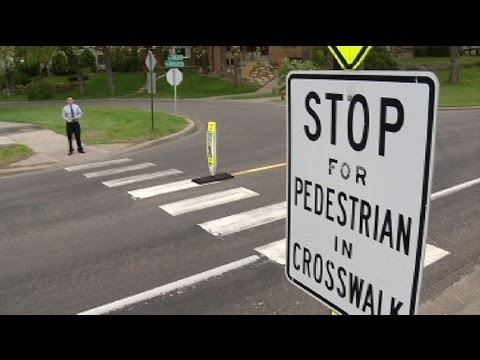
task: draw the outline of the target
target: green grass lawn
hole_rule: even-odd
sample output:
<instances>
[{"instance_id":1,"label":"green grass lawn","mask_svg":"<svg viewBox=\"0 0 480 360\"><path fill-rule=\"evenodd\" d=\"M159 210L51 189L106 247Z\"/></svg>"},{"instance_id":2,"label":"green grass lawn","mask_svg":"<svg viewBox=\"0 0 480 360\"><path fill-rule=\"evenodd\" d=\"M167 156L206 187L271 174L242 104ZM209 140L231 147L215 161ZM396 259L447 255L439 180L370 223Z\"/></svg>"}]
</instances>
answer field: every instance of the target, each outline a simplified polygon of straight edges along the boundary
<instances>
[{"instance_id":1,"label":"green grass lawn","mask_svg":"<svg viewBox=\"0 0 480 360\"><path fill-rule=\"evenodd\" d=\"M231 82L212 76L207 76L200 74L196 71L187 70L183 71L184 77L183 81L177 88L177 98L197 98L235 94L247 93L255 91L257 87L250 84L243 84L236 86ZM157 81L157 96L172 98L174 95L174 87L168 84L165 77Z\"/></svg>"},{"instance_id":2,"label":"green grass lawn","mask_svg":"<svg viewBox=\"0 0 480 360\"><path fill-rule=\"evenodd\" d=\"M450 57L407 57L403 58L395 58L401 67L410 65L421 66L430 66L432 65L437 66L442 65L446 66L450 65ZM460 59L462 65L480 65L480 56L462 56Z\"/></svg>"},{"instance_id":3,"label":"green grass lawn","mask_svg":"<svg viewBox=\"0 0 480 360\"><path fill-rule=\"evenodd\" d=\"M183 81L177 88L177 98L199 98L204 97L246 93L255 91L257 87L251 84L244 84L237 86L226 80L217 77L200 74L195 70L183 70L184 77ZM107 98L111 97L108 85L108 81L106 73L92 73L88 74L89 79L86 82L86 95L81 95L78 85L72 90L65 90L64 92L55 94L54 99L63 99L70 95L77 99L96 98ZM146 74L143 72L133 72L131 73L114 73L115 92L115 96L124 97L149 97L150 95L146 93L138 93L139 89L146 85ZM174 95L174 88L168 84L165 76L157 81L157 92L156 97L167 98L172 98ZM58 84L69 84L66 76L51 76L44 79L53 85ZM0 99L1 100L17 101L26 100L26 95L17 95L7 99L2 93ZM157 75L161 74L159 71Z\"/></svg>"},{"instance_id":4,"label":"green grass lawn","mask_svg":"<svg viewBox=\"0 0 480 360\"><path fill-rule=\"evenodd\" d=\"M449 70L441 70L436 72L441 84L440 89L440 106L467 106L480 105L480 67L473 67L471 68L465 68L461 70L461 83L458 85L453 85L448 83L449 74Z\"/></svg>"},{"instance_id":5,"label":"green grass lawn","mask_svg":"<svg viewBox=\"0 0 480 360\"><path fill-rule=\"evenodd\" d=\"M440 106L459 106L480 105L480 60L480 56L463 56L460 61L466 65L479 65L463 68L461 72L461 85L448 85L448 78L449 70L434 70L441 81L440 96ZM244 94L256 91L256 87L250 84L244 84L237 87L230 82L216 77L203 75L193 70L184 70L184 80L177 88L177 98L199 98L211 96L233 95L229 98L238 99L246 99L276 96L272 94L260 95ZM117 96L140 97L150 97L148 93L137 93L138 89L146 84L146 73L138 72L136 73L114 73L117 92ZM78 89L65 93L56 95L54 99L64 99L67 95L71 95L78 99L87 98L101 98L110 97L106 73L91 73L87 82L88 95L81 96ZM449 57L414 57L410 58L401 58L397 59L403 68L408 65L423 65L430 66L447 65L451 62ZM157 81L157 92L156 97L165 98L173 97L173 87L169 85L164 77ZM53 83L67 82L66 77L52 76L47 79ZM7 100L15 101L27 100L25 95L17 95ZM0 94L0 100L6 100L4 96Z\"/></svg>"},{"instance_id":6,"label":"green grass lawn","mask_svg":"<svg viewBox=\"0 0 480 360\"><path fill-rule=\"evenodd\" d=\"M151 113L147 111L125 108L112 108L88 107L82 109L84 112L84 117L81 121L82 131L82 140L87 144L130 143L136 143L148 140L156 139L181 130L187 125L186 119L182 117L159 112L154 112L154 132L151 131ZM65 122L61 116L61 108L49 107L9 108L5 108L0 111L0 121L21 122L37 124L45 128L50 129L60 134L65 135Z\"/></svg>"},{"instance_id":7,"label":"green grass lawn","mask_svg":"<svg viewBox=\"0 0 480 360\"><path fill-rule=\"evenodd\" d=\"M13 163L20 161L29 157L34 154L33 150L28 147L24 145L16 144L9 145L0 145L0 167L4 167Z\"/></svg>"},{"instance_id":8,"label":"green grass lawn","mask_svg":"<svg viewBox=\"0 0 480 360\"><path fill-rule=\"evenodd\" d=\"M64 93L55 95L53 99L63 99L69 95L79 99L86 98L106 98L111 97L108 85L108 79L106 73L88 73L89 78L86 82L86 89L87 93L84 95L81 94L78 86L72 91L68 91ZM133 72L131 73L114 73L114 79L116 95L121 96L134 93L145 84L145 74L137 72ZM53 76L46 79L53 84L58 83L67 82L66 77Z\"/></svg>"}]
</instances>

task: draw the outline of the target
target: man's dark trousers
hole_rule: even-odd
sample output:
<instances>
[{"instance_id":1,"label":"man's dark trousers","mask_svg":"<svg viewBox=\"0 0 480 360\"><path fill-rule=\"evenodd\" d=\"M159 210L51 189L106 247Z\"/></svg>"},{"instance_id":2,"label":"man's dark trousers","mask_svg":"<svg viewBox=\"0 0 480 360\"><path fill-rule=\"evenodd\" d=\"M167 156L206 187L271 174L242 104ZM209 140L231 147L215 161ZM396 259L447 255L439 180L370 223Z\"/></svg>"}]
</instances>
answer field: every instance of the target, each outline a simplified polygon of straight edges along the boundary
<instances>
[{"instance_id":1,"label":"man's dark trousers","mask_svg":"<svg viewBox=\"0 0 480 360\"><path fill-rule=\"evenodd\" d=\"M77 146L78 151L83 151L83 150L80 137L81 133L80 125L79 122L75 121L76 122L67 122L66 125L66 129L69 145L69 150L72 151L74 150L72 146L72 134L74 134Z\"/></svg>"}]
</instances>

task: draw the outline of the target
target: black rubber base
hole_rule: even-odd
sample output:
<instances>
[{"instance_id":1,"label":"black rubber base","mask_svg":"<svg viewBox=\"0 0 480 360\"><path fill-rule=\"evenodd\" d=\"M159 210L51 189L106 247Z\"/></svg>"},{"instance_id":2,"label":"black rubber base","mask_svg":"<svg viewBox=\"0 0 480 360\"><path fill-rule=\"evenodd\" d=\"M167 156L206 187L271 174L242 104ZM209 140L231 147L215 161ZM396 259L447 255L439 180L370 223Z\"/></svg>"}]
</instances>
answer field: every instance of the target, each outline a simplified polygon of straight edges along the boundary
<instances>
[{"instance_id":1,"label":"black rubber base","mask_svg":"<svg viewBox=\"0 0 480 360\"><path fill-rule=\"evenodd\" d=\"M233 175L226 173L221 173L213 176L209 176L192 179L192 181L198 184L204 184L210 182L225 180L233 178Z\"/></svg>"}]
</instances>

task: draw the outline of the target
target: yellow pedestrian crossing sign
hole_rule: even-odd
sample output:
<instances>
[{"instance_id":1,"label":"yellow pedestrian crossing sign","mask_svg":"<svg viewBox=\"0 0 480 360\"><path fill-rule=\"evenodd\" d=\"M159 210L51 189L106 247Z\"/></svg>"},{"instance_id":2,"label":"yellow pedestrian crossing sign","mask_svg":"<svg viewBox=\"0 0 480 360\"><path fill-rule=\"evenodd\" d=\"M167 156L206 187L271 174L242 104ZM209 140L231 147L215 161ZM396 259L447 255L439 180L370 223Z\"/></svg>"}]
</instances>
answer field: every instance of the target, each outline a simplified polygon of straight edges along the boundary
<instances>
[{"instance_id":1,"label":"yellow pedestrian crossing sign","mask_svg":"<svg viewBox=\"0 0 480 360\"><path fill-rule=\"evenodd\" d=\"M208 122L207 133L207 157L210 175L214 177L217 164L217 154L216 150L217 136L217 129L216 122L212 121Z\"/></svg>"},{"instance_id":2,"label":"yellow pedestrian crossing sign","mask_svg":"<svg viewBox=\"0 0 480 360\"><path fill-rule=\"evenodd\" d=\"M343 69L355 69L359 66L366 56L370 50L371 50L372 46L328 46L331 53L332 53L339 64Z\"/></svg>"}]
</instances>

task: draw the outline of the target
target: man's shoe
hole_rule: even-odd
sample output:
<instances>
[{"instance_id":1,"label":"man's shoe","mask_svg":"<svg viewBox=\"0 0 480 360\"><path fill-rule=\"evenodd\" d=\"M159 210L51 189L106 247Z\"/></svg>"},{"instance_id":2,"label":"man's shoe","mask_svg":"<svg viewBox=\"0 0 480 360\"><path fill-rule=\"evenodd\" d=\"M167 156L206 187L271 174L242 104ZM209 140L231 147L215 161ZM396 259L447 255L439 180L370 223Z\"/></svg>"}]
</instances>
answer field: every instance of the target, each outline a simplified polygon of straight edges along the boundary
<instances>
[{"instance_id":1,"label":"man's shoe","mask_svg":"<svg viewBox=\"0 0 480 360\"><path fill-rule=\"evenodd\" d=\"M86 152L82 149L77 151L80 153L84 153Z\"/></svg>"},{"instance_id":2,"label":"man's shoe","mask_svg":"<svg viewBox=\"0 0 480 360\"><path fill-rule=\"evenodd\" d=\"M69 150L68 153L68 155L72 155L73 154L73 150Z\"/></svg>"}]
</instances>

